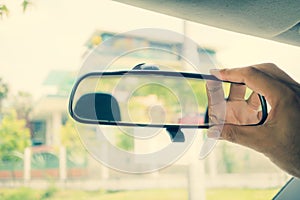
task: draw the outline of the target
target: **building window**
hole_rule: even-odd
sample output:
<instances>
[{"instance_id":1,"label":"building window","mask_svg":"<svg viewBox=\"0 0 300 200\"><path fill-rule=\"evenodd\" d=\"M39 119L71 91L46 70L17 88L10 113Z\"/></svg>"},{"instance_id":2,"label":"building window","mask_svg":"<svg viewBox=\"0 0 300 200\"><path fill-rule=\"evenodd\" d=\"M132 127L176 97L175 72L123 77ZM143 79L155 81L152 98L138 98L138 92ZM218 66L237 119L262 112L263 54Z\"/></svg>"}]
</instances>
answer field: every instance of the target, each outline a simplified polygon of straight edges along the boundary
<instances>
[{"instance_id":1,"label":"building window","mask_svg":"<svg viewBox=\"0 0 300 200\"><path fill-rule=\"evenodd\" d=\"M46 143L46 122L41 120L42 121L35 121L31 122L32 132L33 132L32 137L32 145L35 146L42 145Z\"/></svg>"}]
</instances>

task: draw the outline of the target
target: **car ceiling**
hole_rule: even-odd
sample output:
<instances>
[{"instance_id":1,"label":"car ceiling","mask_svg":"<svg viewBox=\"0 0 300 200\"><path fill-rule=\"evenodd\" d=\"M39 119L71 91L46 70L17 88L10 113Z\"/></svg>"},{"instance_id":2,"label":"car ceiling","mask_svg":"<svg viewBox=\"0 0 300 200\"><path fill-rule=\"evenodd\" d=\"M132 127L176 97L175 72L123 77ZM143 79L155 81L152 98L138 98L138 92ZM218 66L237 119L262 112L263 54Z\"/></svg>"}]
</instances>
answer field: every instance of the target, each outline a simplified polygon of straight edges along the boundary
<instances>
[{"instance_id":1,"label":"car ceiling","mask_svg":"<svg viewBox=\"0 0 300 200\"><path fill-rule=\"evenodd\" d=\"M113 0L123 3L142 8L161 13L176 17L195 22L228 30L260 37L273 40L298 46L300 46L300 0L162 0Z\"/></svg>"}]
</instances>

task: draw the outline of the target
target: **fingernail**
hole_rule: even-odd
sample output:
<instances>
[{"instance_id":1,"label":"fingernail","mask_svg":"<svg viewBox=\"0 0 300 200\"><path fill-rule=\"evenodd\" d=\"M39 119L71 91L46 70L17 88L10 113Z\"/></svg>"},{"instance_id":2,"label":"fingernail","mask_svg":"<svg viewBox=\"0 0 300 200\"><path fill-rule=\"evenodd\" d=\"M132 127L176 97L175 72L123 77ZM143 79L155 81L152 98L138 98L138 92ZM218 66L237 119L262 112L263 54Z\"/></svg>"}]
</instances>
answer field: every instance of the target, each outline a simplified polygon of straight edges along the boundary
<instances>
[{"instance_id":1,"label":"fingernail","mask_svg":"<svg viewBox=\"0 0 300 200\"><path fill-rule=\"evenodd\" d=\"M220 70L217 69L211 69L209 70L211 74L216 73Z\"/></svg>"},{"instance_id":2,"label":"fingernail","mask_svg":"<svg viewBox=\"0 0 300 200\"><path fill-rule=\"evenodd\" d=\"M212 69L211 68L210 73L218 78L220 77L220 70L218 69Z\"/></svg>"},{"instance_id":3,"label":"fingernail","mask_svg":"<svg viewBox=\"0 0 300 200\"><path fill-rule=\"evenodd\" d=\"M223 74L224 69L212 69L208 71L212 74L210 75L213 75L219 79L223 78L221 76L222 72Z\"/></svg>"}]
</instances>

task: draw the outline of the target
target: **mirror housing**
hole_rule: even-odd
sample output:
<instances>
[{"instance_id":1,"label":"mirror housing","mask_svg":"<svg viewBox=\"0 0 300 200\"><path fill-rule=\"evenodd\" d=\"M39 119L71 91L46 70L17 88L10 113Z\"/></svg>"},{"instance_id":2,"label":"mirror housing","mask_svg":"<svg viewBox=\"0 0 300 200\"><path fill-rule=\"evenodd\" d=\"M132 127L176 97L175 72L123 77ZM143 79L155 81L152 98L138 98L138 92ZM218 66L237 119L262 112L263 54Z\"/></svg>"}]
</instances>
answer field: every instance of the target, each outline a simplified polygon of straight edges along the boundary
<instances>
[{"instance_id":1,"label":"mirror housing","mask_svg":"<svg viewBox=\"0 0 300 200\"><path fill-rule=\"evenodd\" d=\"M144 66L140 64L139 69L127 71L105 72L96 72L87 74L79 79L74 86L70 96L69 107L69 112L71 116L75 121L86 124L112 125L115 126L134 126L166 128L173 142L184 142L184 136L181 130L183 128L208 128L214 125L208 122L207 99L207 94L202 95L192 98L188 94L185 89L189 89L193 92L203 90L208 80L218 82L224 84L236 84L245 85L242 83L235 83L226 81L222 81L211 75L182 72L161 71L153 67L147 70L140 68ZM258 94L258 97L261 104L261 111L262 115L259 121L248 124L238 124L240 125L253 126L263 124L267 117L267 105L264 97ZM160 103L159 106L149 104L148 107L138 105L141 101L146 102L151 100L151 97L155 97L156 101ZM201 107L192 107L195 102ZM200 104L203 98L207 102ZM176 121L173 118L178 115L179 116ZM117 84L121 89L116 89ZM125 98L126 105L122 102ZM188 113L191 109L194 113ZM171 87L172 92L169 92Z\"/></svg>"}]
</instances>

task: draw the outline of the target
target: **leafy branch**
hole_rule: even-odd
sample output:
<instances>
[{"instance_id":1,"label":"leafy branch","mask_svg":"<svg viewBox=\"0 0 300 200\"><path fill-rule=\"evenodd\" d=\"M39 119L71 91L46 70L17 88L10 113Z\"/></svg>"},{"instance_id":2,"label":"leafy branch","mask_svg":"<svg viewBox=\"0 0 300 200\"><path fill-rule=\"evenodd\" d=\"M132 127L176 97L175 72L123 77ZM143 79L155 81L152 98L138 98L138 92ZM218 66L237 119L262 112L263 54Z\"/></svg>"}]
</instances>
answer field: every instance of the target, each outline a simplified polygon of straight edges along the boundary
<instances>
[{"instance_id":1,"label":"leafy branch","mask_svg":"<svg viewBox=\"0 0 300 200\"><path fill-rule=\"evenodd\" d=\"M9 16L7 15L9 15L9 11L6 5L1 5L0 3L0 16L2 19L3 15Z\"/></svg>"},{"instance_id":2,"label":"leafy branch","mask_svg":"<svg viewBox=\"0 0 300 200\"><path fill-rule=\"evenodd\" d=\"M10 12L8 8L5 4L0 4L0 14L1 20L5 14L5 16L9 16L9 12ZM23 13L24 12L27 10L28 6L29 6L33 3L31 1L27 0L23 0L21 5L23 9Z\"/></svg>"}]
</instances>

